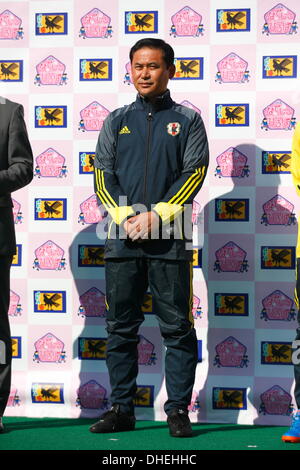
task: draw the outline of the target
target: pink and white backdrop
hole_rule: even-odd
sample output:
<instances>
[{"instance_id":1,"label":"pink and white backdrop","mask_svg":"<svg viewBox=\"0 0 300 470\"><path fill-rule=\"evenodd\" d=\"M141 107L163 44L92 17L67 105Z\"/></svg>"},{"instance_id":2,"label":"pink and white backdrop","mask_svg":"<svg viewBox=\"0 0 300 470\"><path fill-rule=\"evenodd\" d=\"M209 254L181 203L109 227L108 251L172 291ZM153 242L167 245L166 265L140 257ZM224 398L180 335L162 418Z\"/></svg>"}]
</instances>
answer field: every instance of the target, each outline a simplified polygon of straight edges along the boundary
<instances>
[{"instance_id":1,"label":"pink and white backdrop","mask_svg":"<svg viewBox=\"0 0 300 470\"><path fill-rule=\"evenodd\" d=\"M298 201L289 172L292 134L296 123L300 118L298 69L300 6L298 0L284 0L283 4L270 0L209 0L152 0L151 4L135 0L13 1L0 1L0 94L24 105L26 121L34 155L35 177L29 186L13 194L18 250L12 269L10 316L13 341L13 380L7 416L97 417L109 404L110 387L105 362L105 293L103 259L103 238L96 237L96 225L105 234L105 217L96 209L93 191L93 158L97 137L104 118L111 110L135 100L135 91L131 82L128 52L133 43L143 37L161 37L171 43L175 51L177 73L169 85L174 100L197 109L203 118L210 143L210 168L204 185L194 204L194 316L199 346L199 360L190 411L192 421L287 424L294 406L291 349L296 327L296 309L293 300ZM144 303L145 321L140 333L138 390L136 400L136 414L139 419L164 419L163 404L166 398L163 361L164 351L149 294Z\"/></svg>"}]
</instances>

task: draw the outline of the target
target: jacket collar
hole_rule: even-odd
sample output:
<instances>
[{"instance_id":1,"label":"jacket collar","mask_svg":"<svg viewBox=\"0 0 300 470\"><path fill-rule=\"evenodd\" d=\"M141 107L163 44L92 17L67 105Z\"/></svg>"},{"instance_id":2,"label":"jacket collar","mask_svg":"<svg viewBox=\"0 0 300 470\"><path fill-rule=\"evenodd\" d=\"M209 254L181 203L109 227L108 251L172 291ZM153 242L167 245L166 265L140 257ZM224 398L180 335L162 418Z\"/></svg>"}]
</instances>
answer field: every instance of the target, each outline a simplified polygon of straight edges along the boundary
<instances>
[{"instance_id":1,"label":"jacket collar","mask_svg":"<svg viewBox=\"0 0 300 470\"><path fill-rule=\"evenodd\" d=\"M173 105L173 101L170 95L170 91L167 89L163 95L156 97L155 102L153 103L147 98L142 96L138 94L135 102L138 109L150 110L155 112L164 109L168 109Z\"/></svg>"}]
</instances>

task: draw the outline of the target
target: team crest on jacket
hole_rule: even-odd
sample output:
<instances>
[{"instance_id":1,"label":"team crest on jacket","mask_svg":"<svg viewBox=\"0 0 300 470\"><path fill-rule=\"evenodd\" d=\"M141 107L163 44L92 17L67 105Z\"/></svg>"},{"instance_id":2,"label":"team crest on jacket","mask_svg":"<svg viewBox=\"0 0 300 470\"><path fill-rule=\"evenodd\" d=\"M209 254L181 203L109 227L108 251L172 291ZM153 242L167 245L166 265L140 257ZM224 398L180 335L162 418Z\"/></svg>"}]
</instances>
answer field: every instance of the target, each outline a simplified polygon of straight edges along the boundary
<instances>
[{"instance_id":1,"label":"team crest on jacket","mask_svg":"<svg viewBox=\"0 0 300 470\"><path fill-rule=\"evenodd\" d=\"M167 124L167 131L169 135L175 136L179 134L180 132L181 127L180 123L176 122L171 123Z\"/></svg>"}]
</instances>

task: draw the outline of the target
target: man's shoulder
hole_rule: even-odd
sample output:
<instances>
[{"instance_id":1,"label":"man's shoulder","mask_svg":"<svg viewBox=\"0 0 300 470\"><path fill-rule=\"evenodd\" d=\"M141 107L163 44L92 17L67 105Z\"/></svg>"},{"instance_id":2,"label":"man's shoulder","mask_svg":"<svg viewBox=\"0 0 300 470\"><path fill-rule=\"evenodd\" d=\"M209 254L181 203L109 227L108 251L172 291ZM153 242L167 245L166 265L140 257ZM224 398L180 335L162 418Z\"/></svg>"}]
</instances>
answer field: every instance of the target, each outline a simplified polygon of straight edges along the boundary
<instances>
[{"instance_id":1,"label":"man's shoulder","mask_svg":"<svg viewBox=\"0 0 300 470\"><path fill-rule=\"evenodd\" d=\"M130 112L135 110L135 102L133 102L131 103L123 106L115 109L116 110L111 111L109 115L107 116L107 120L110 122L114 121L116 119L121 118L126 114Z\"/></svg>"},{"instance_id":2,"label":"man's shoulder","mask_svg":"<svg viewBox=\"0 0 300 470\"><path fill-rule=\"evenodd\" d=\"M0 96L0 120L2 129L6 124L4 123L9 123L16 110L20 109L21 112L23 110L22 105L16 102L10 100L4 97Z\"/></svg>"},{"instance_id":3,"label":"man's shoulder","mask_svg":"<svg viewBox=\"0 0 300 470\"><path fill-rule=\"evenodd\" d=\"M19 104L19 103L12 101L5 97L1 96L0 97L0 105L4 105L6 108L7 109L12 108L10 109L14 109L22 105Z\"/></svg>"},{"instance_id":4,"label":"man's shoulder","mask_svg":"<svg viewBox=\"0 0 300 470\"><path fill-rule=\"evenodd\" d=\"M200 113L195 110L189 107L182 104L177 104L179 103L174 102L173 109L174 111L179 113L184 116L190 121L201 118Z\"/></svg>"}]
</instances>

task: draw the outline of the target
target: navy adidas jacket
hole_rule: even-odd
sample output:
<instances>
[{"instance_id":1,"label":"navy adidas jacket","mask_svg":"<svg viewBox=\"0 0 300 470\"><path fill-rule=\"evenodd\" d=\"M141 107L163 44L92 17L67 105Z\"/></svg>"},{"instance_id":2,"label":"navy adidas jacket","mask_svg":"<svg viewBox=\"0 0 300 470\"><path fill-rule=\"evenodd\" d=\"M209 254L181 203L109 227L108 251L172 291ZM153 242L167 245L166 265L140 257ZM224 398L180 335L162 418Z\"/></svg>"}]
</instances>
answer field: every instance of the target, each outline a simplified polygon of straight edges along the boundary
<instances>
[{"instance_id":1,"label":"navy adidas jacket","mask_svg":"<svg viewBox=\"0 0 300 470\"><path fill-rule=\"evenodd\" d=\"M187 205L191 206L192 202L202 185L206 174L208 163L208 144L204 125L200 115L194 110L173 102L168 89L154 104L139 95L135 102L111 112L104 122L98 140L94 164L95 168L95 193L108 212L111 218L105 249L105 258L128 257L137 257L141 256L170 259L192 259L192 251L186 247L186 229L180 238L172 236L172 230L182 218L181 216ZM141 203L148 210L154 210L160 215L162 226L171 227L163 233L170 233L170 239L149 240L139 243L111 235L119 232L111 229L121 225L124 220L140 211Z\"/></svg>"}]
</instances>

